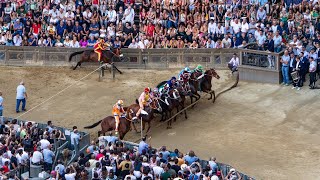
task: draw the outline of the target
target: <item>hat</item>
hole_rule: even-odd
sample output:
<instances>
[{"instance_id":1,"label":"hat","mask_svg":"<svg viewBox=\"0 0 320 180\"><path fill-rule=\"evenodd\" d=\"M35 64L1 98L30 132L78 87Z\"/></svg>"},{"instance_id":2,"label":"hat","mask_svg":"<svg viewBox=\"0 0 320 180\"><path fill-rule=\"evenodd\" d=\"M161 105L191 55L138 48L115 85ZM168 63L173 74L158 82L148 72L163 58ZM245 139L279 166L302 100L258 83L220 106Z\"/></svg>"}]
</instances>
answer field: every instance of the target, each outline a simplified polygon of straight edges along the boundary
<instances>
[{"instance_id":1,"label":"hat","mask_svg":"<svg viewBox=\"0 0 320 180\"><path fill-rule=\"evenodd\" d=\"M235 169L233 168L231 168L229 172L235 172Z\"/></svg>"},{"instance_id":2,"label":"hat","mask_svg":"<svg viewBox=\"0 0 320 180\"><path fill-rule=\"evenodd\" d=\"M182 164L181 166L181 170L185 170L187 167L187 165L186 164Z\"/></svg>"},{"instance_id":3,"label":"hat","mask_svg":"<svg viewBox=\"0 0 320 180\"><path fill-rule=\"evenodd\" d=\"M143 156L143 161L146 162L147 162L148 158L145 156Z\"/></svg>"}]
</instances>

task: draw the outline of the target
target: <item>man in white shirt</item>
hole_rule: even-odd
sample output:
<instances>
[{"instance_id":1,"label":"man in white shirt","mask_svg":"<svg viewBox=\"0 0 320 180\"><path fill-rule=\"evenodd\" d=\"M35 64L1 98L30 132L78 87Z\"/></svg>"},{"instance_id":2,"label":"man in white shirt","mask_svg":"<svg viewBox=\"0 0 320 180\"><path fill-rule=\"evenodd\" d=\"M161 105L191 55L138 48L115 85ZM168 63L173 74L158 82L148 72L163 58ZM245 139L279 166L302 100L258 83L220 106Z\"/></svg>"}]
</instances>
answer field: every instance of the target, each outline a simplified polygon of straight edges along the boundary
<instances>
[{"instance_id":1,"label":"man in white shirt","mask_svg":"<svg viewBox=\"0 0 320 180\"><path fill-rule=\"evenodd\" d=\"M107 13L108 21L114 23L115 23L117 15L116 10L115 12L114 7L112 4L111 8Z\"/></svg>"},{"instance_id":2,"label":"man in white shirt","mask_svg":"<svg viewBox=\"0 0 320 180\"><path fill-rule=\"evenodd\" d=\"M50 23L56 24L57 23L59 19L58 20L58 15L59 11L55 8L57 7L55 5L52 10L49 11L50 19Z\"/></svg>"},{"instance_id":3,"label":"man in white shirt","mask_svg":"<svg viewBox=\"0 0 320 180\"><path fill-rule=\"evenodd\" d=\"M16 112L19 113L20 104L22 101L22 111L26 111L25 107L26 105L26 100L27 96L26 89L24 85L24 83L25 82L21 81L19 86L17 88L16 101L17 99L16 104Z\"/></svg>"},{"instance_id":4,"label":"man in white shirt","mask_svg":"<svg viewBox=\"0 0 320 180\"><path fill-rule=\"evenodd\" d=\"M216 27L217 26L213 19L211 19L208 25L208 34L213 35L215 33Z\"/></svg>"},{"instance_id":5,"label":"man in white shirt","mask_svg":"<svg viewBox=\"0 0 320 180\"><path fill-rule=\"evenodd\" d=\"M31 163L35 165L40 165L42 163L43 159L43 154L41 153L41 149L39 146L35 152L34 152L32 157L31 158Z\"/></svg>"},{"instance_id":6,"label":"man in white shirt","mask_svg":"<svg viewBox=\"0 0 320 180\"><path fill-rule=\"evenodd\" d=\"M80 140L81 140L80 134L78 132L77 128L72 128L74 129L72 133L71 131L70 139L71 137L71 144L73 147L74 148L78 145Z\"/></svg>"},{"instance_id":7,"label":"man in white shirt","mask_svg":"<svg viewBox=\"0 0 320 180\"><path fill-rule=\"evenodd\" d=\"M132 41L128 47L129 48L135 49L139 48L139 46L136 42L135 39L132 39Z\"/></svg>"},{"instance_id":8,"label":"man in white shirt","mask_svg":"<svg viewBox=\"0 0 320 180\"><path fill-rule=\"evenodd\" d=\"M243 22L241 24L241 32L243 33L247 33L249 29L249 24L247 23L247 19L245 18L243 18Z\"/></svg>"},{"instance_id":9,"label":"man in white shirt","mask_svg":"<svg viewBox=\"0 0 320 180\"><path fill-rule=\"evenodd\" d=\"M47 149L50 144L50 142L46 139L47 137L45 134L43 138L45 139L42 139L38 142L40 142L40 145L41 149Z\"/></svg>"},{"instance_id":10,"label":"man in white shirt","mask_svg":"<svg viewBox=\"0 0 320 180\"><path fill-rule=\"evenodd\" d=\"M13 38L14 47L15 46L21 46L22 44L22 40L21 36L17 33Z\"/></svg>"},{"instance_id":11,"label":"man in white shirt","mask_svg":"<svg viewBox=\"0 0 320 180\"><path fill-rule=\"evenodd\" d=\"M234 34L237 35L238 38L240 35L241 34L237 34L240 32L242 26L241 25L241 24L237 18L233 21L231 21L231 25L233 28Z\"/></svg>"},{"instance_id":12,"label":"man in white shirt","mask_svg":"<svg viewBox=\"0 0 320 180\"><path fill-rule=\"evenodd\" d=\"M229 62L228 64L228 68L232 71L233 74L236 70L237 71L239 64L239 58L238 58L236 53L234 53L232 58Z\"/></svg>"},{"instance_id":13,"label":"man in white shirt","mask_svg":"<svg viewBox=\"0 0 320 180\"><path fill-rule=\"evenodd\" d=\"M133 24L134 18L134 11L131 7L131 6L130 4L126 10L125 10L123 18L124 18L123 23L130 22L132 24Z\"/></svg>"}]
</instances>

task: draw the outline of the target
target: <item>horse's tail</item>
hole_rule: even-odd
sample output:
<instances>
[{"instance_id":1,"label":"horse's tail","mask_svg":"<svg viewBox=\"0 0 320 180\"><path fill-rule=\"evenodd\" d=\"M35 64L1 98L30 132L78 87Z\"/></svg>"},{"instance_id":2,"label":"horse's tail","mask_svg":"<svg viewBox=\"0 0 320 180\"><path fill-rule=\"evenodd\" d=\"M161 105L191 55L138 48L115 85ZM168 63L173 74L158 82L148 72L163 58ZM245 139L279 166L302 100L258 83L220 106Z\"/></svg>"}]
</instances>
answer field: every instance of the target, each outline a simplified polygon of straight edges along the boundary
<instances>
[{"instance_id":1,"label":"horse's tail","mask_svg":"<svg viewBox=\"0 0 320 180\"><path fill-rule=\"evenodd\" d=\"M71 54L70 53L69 59L69 63L71 61L73 56L80 54L81 54L85 51L78 51L76 52L75 52Z\"/></svg>"},{"instance_id":2,"label":"horse's tail","mask_svg":"<svg viewBox=\"0 0 320 180\"><path fill-rule=\"evenodd\" d=\"M135 104L139 104L139 102L137 98L135 102L137 103Z\"/></svg>"},{"instance_id":3,"label":"horse's tail","mask_svg":"<svg viewBox=\"0 0 320 180\"><path fill-rule=\"evenodd\" d=\"M99 121L90 126L83 127L86 129L91 129L99 125L102 121L102 120Z\"/></svg>"}]
</instances>

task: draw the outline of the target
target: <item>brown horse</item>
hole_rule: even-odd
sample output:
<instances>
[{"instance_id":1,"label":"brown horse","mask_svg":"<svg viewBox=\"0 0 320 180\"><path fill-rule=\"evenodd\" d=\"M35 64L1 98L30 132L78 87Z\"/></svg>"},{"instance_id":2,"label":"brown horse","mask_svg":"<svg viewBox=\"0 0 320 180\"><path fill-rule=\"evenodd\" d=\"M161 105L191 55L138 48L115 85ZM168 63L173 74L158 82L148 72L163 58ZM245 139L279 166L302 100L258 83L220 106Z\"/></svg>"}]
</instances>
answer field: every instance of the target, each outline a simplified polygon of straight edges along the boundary
<instances>
[{"instance_id":1,"label":"brown horse","mask_svg":"<svg viewBox=\"0 0 320 180\"><path fill-rule=\"evenodd\" d=\"M106 132L115 130L115 121L114 116L108 116L103 119L97 122L92 125L83 128L87 129L91 129L97 126L101 123L101 131L98 131L98 136L99 138L100 134L105 134ZM131 127L132 118L133 113L129 111L126 112L128 112L125 117L120 117L120 123L118 129L119 134L119 138L122 140L128 131L130 131ZM128 108L124 108L125 110Z\"/></svg>"},{"instance_id":2,"label":"brown horse","mask_svg":"<svg viewBox=\"0 0 320 180\"><path fill-rule=\"evenodd\" d=\"M142 118L142 130L145 130L145 126L146 122L148 124L148 128L146 133L148 133L150 130L151 126L151 122L154 118L155 117L154 115L155 111L159 111L159 102L156 100L152 100L150 106L148 106L144 107L144 112L145 110L148 114L149 115L145 115L141 114L140 117L137 118L140 119ZM136 100L136 104L133 104L127 107L127 113L131 113L136 114L140 108L138 101L139 100ZM134 122L133 125L134 129L137 133L138 132L137 127L136 129Z\"/></svg>"},{"instance_id":3,"label":"brown horse","mask_svg":"<svg viewBox=\"0 0 320 180\"><path fill-rule=\"evenodd\" d=\"M215 100L215 92L211 89L212 87L212 77L215 77L216 79L220 79L220 77L215 70L216 69L211 68L211 69L205 71L204 75L202 78L198 79L201 74L200 72L193 72L191 75L190 81L190 85L191 85L196 89L198 89L198 91L202 91L207 93L210 94L210 98L207 99L210 100L214 97L213 103Z\"/></svg>"},{"instance_id":4,"label":"brown horse","mask_svg":"<svg viewBox=\"0 0 320 180\"><path fill-rule=\"evenodd\" d=\"M92 50L83 50L85 51L80 51L70 54L69 58L69 62L71 61L73 56L77 55L82 54L80 60L73 69L74 71L78 66L81 67L82 62L98 62L98 54ZM114 56L115 57L121 58L121 52L119 48L113 48L110 50L106 50L102 51L101 61L104 63L108 63L111 64L113 60ZM123 73L118 69L118 68L114 66L117 71L121 74Z\"/></svg>"}]
</instances>

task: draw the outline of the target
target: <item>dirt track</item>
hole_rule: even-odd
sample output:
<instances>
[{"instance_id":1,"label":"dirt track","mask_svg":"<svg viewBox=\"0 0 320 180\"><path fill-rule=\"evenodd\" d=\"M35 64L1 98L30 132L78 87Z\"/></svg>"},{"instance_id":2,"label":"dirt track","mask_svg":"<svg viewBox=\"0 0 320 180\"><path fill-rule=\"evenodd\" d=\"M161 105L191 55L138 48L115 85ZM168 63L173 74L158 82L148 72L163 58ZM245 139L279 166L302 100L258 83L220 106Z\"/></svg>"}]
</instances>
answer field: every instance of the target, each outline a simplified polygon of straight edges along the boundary
<instances>
[{"instance_id":1,"label":"dirt track","mask_svg":"<svg viewBox=\"0 0 320 180\"><path fill-rule=\"evenodd\" d=\"M184 152L192 149L201 157L205 159L211 156L216 156L219 161L230 164L239 170L260 179L320 179L320 145L319 116L318 109L320 108L318 90L311 91L305 87L299 92L291 90L291 87L283 87L275 85L240 82L237 88L220 96L214 105L209 101L204 99L188 112L189 120L184 120L181 116L171 130L166 130L164 126L152 129L152 145L158 147L165 144L171 149L177 147ZM53 120L55 125L70 127L77 125L80 129L84 126L89 125L109 114L112 106L118 98L123 98L126 104L131 104L145 86L154 86L159 82L169 78L179 71L124 70L125 74L116 76L116 81L112 81L109 74L102 82L98 82L98 74L96 73L66 91L57 97L20 118L42 122ZM90 69L82 69L74 71L64 68L34 68L0 67L0 89L3 93L5 109L4 116L16 117L15 108L15 89L21 79L25 81L29 96L27 107L29 109L48 98L75 81L89 73ZM219 71L220 80L214 80L214 89L218 92L230 85L232 81L227 71ZM139 135L130 132L125 139L130 140L138 139ZM90 133L96 133L99 128L95 128Z\"/></svg>"}]
</instances>

